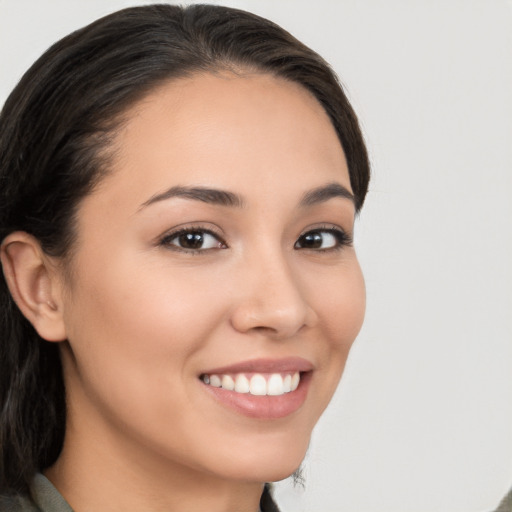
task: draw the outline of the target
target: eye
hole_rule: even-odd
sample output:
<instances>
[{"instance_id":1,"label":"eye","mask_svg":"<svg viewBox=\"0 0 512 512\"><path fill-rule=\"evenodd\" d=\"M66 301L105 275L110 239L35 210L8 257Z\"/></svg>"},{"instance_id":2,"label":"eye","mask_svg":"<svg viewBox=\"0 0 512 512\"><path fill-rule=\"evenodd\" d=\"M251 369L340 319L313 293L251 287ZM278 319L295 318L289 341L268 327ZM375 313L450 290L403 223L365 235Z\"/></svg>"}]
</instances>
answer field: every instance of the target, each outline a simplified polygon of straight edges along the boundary
<instances>
[{"instance_id":1,"label":"eye","mask_svg":"<svg viewBox=\"0 0 512 512\"><path fill-rule=\"evenodd\" d=\"M317 229L306 232L300 236L294 246L295 249L327 250L332 249L337 249L346 246L351 245L352 241L350 236L343 231L337 228L330 228L328 229Z\"/></svg>"},{"instance_id":2,"label":"eye","mask_svg":"<svg viewBox=\"0 0 512 512\"><path fill-rule=\"evenodd\" d=\"M183 229L169 234L164 237L160 243L162 245L179 250L194 252L204 251L212 249L223 249L227 247L224 241L223 241L214 233L208 230L192 228L194 229Z\"/></svg>"}]
</instances>

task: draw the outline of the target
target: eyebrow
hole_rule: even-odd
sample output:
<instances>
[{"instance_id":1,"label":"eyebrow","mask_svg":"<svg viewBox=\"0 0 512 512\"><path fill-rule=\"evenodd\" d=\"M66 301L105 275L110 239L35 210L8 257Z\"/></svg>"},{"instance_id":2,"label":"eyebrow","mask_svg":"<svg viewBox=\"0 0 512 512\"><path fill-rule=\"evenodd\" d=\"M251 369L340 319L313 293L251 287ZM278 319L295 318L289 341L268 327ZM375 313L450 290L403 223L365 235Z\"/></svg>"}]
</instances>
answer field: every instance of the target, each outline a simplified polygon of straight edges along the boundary
<instances>
[{"instance_id":1,"label":"eyebrow","mask_svg":"<svg viewBox=\"0 0 512 512\"><path fill-rule=\"evenodd\" d=\"M143 203L139 210L157 202L177 197L204 202L209 204L233 207L243 207L244 203L242 197L235 193L223 190L195 186L191 187L179 186L173 186L164 192L153 196Z\"/></svg>"},{"instance_id":2,"label":"eyebrow","mask_svg":"<svg viewBox=\"0 0 512 512\"><path fill-rule=\"evenodd\" d=\"M196 186L173 186L167 190L151 197L140 206L139 210L155 203L173 198L182 198L194 200L216 205L241 208L245 204L243 198L238 194L225 190ZM355 204L355 199L353 194L345 187L339 183L335 182L322 186L318 187L307 192L303 196L298 207L309 207L329 200L333 198L342 198L347 199Z\"/></svg>"},{"instance_id":3,"label":"eyebrow","mask_svg":"<svg viewBox=\"0 0 512 512\"><path fill-rule=\"evenodd\" d=\"M302 207L312 206L329 200L333 198L343 198L349 200L355 204L355 197L348 189L339 183L335 182L322 186L321 186L305 193L299 204Z\"/></svg>"}]
</instances>

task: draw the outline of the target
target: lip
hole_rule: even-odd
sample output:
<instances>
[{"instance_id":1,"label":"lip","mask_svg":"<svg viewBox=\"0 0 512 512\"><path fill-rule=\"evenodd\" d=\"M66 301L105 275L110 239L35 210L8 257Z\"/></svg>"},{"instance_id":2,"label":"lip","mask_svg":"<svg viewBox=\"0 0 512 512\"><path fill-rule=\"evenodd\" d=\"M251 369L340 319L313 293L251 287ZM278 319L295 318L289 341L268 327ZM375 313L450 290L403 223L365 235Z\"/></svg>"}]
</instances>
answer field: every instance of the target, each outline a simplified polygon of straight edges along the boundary
<instances>
[{"instance_id":1,"label":"lip","mask_svg":"<svg viewBox=\"0 0 512 512\"><path fill-rule=\"evenodd\" d=\"M208 385L200 380L203 389L222 405L237 413L250 418L265 420L274 420L288 416L298 410L305 403L314 368L312 363L302 358L295 357L280 359L261 359L246 361L227 366L215 368L201 373L201 375L246 373L283 373L300 372L301 377L297 390L277 396L258 396L247 393L240 393Z\"/></svg>"},{"instance_id":2,"label":"lip","mask_svg":"<svg viewBox=\"0 0 512 512\"><path fill-rule=\"evenodd\" d=\"M201 372L201 375L245 373L275 373L298 372L309 372L314 370L314 365L309 361L300 357L289 357L280 359L258 359L245 361L226 366L211 369Z\"/></svg>"}]
</instances>

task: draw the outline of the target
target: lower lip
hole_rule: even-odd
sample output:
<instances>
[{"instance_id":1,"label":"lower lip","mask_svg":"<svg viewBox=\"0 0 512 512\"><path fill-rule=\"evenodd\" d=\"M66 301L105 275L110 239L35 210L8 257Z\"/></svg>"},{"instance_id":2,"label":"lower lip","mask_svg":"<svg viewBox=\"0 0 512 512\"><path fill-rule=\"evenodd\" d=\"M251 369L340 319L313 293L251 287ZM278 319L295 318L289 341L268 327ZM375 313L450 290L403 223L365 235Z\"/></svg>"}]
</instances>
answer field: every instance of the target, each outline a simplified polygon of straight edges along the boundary
<instances>
[{"instance_id":1,"label":"lower lip","mask_svg":"<svg viewBox=\"0 0 512 512\"><path fill-rule=\"evenodd\" d=\"M263 419L277 419L285 417L291 414L299 409L305 401L311 378L311 372L302 373L299 385L296 390L279 396L258 396L247 393L239 393L221 388L214 387L203 383L205 390L210 393L220 402L224 405L247 417Z\"/></svg>"}]
</instances>

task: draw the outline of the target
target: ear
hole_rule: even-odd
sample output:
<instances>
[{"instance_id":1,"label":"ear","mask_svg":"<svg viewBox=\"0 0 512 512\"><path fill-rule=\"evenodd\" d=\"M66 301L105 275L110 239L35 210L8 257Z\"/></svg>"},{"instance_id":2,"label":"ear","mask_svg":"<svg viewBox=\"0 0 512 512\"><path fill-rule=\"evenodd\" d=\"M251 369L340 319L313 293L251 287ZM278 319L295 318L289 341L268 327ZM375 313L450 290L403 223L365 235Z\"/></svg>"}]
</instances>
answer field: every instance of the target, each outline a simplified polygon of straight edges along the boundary
<instances>
[{"instance_id":1,"label":"ear","mask_svg":"<svg viewBox=\"0 0 512 512\"><path fill-rule=\"evenodd\" d=\"M30 322L41 337L48 341L62 341L66 339L65 327L63 318L62 287L61 277L57 271L57 267L43 251L37 239L27 233L18 231L10 234L3 241L0 248L0 257L7 284L14 300L23 314Z\"/></svg>"}]
</instances>

